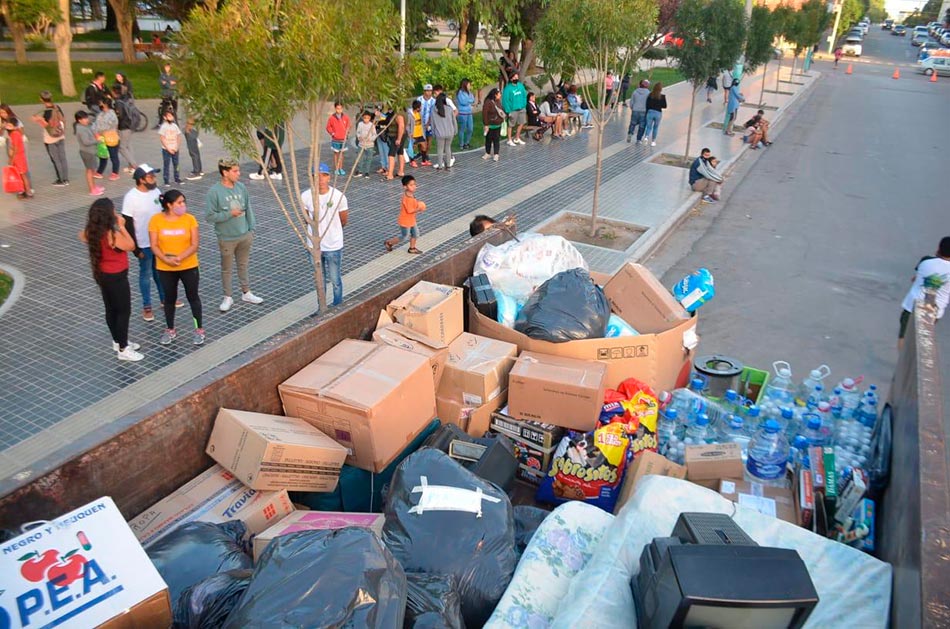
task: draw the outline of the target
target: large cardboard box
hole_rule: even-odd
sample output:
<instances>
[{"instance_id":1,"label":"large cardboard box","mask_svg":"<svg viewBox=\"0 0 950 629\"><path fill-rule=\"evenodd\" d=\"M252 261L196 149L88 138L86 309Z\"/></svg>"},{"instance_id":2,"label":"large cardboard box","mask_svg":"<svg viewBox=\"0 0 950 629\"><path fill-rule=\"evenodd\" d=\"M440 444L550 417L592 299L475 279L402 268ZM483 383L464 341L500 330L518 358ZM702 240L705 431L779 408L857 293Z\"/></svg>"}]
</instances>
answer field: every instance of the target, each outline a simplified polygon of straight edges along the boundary
<instances>
[{"instance_id":1,"label":"large cardboard box","mask_svg":"<svg viewBox=\"0 0 950 629\"><path fill-rule=\"evenodd\" d=\"M463 289L459 287L443 285L425 281L420 281L405 293L387 305L387 312L394 321L443 343L450 343L464 331Z\"/></svg>"},{"instance_id":2,"label":"large cardboard box","mask_svg":"<svg viewBox=\"0 0 950 629\"><path fill-rule=\"evenodd\" d=\"M377 327L372 336L373 341L402 349L426 357L432 370L434 390L438 390L448 353L448 348L447 344L424 335L398 323L394 323L386 312L382 311L378 320Z\"/></svg>"},{"instance_id":3,"label":"large cardboard box","mask_svg":"<svg viewBox=\"0 0 950 629\"><path fill-rule=\"evenodd\" d=\"M253 557L256 564L267 545L276 537L302 531L321 530L333 530L348 527L355 527L368 528L381 537L385 516L380 513L361 513L309 511L303 510L292 513L254 538L253 545Z\"/></svg>"},{"instance_id":4,"label":"large cardboard box","mask_svg":"<svg viewBox=\"0 0 950 629\"><path fill-rule=\"evenodd\" d=\"M644 450L638 454L626 472L625 478L613 513L618 513L622 507L632 496L639 481L646 475L655 475L681 479L685 479L687 474L687 468L672 461L652 450Z\"/></svg>"},{"instance_id":5,"label":"large cardboard box","mask_svg":"<svg viewBox=\"0 0 950 629\"><path fill-rule=\"evenodd\" d=\"M519 351L514 344L468 333L462 333L449 346L449 353L438 392L438 397L459 402L466 406L481 406L498 397L500 393L508 388L508 376Z\"/></svg>"},{"instance_id":6,"label":"large cardboard box","mask_svg":"<svg viewBox=\"0 0 950 629\"><path fill-rule=\"evenodd\" d=\"M243 521L250 534L258 534L294 510L287 491L258 491L248 487L221 466L216 464L131 520L129 526L143 546L148 546L181 524L193 521L220 523L236 519Z\"/></svg>"},{"instance_id":7,"label":"large cardboard box","mask_svg":"<svg viewBox=\"0 0 950 629\"><path fill-rule=\"evenodd\" d=\"M736 443L721 444L690 445L685 448L685 463L687 470L687 480L714 489L718 489L720 479L743 479L744 471L741 456L741 446Z\"/></svg>"},{"instance_id":8,"label":"large cardboard box","mask_svg":"<svg viewBox=\"0 0 950 629\"><path fill-rule=\"evenodd\" d=\"M454 424L470 435L476 437L481 437L489 430L492 414L506 403L508 394L506 390L485 404L478 406L467 405L455 399L449 399L437 397L436 402L437 416L444 423Z\"/></svg>"},{"instance_id":9,"label":"large cardboard box","mask_svg":"<svg viewBox=\"0 0 950 629\"><path fill-rule=\"evenodd\" d=\"M331 492L336 488L340 471L348 451L318 429L301 419L220 408L205 452L252 489L321 492Z\"/></svg>"},{"instance_id":10,"label":"large cardboard box","mask_svg":"<svg viewBox=\"0 0 950 629\"><path fill-rule=\"evenodd\" d=\"M521 353L509 374L509 415L517 419L534 420L586 432L595 426L604 402L605 380L607 368L605 364L597 361L586 361L525 351Z\"/></svg>"},{"instance_id":11,"label":"large cardboard box","mask_svg":"<svg viewBox=\"0 0 950 629\"><path fill-rule=\"evenodd\" d=\"M0 626L5 628L54 627L66 629L154 627L171 627L172 617L167 586L110 497L103 497L5 542L0 560Z\"/></svg>"},{"instance_id":12,"label":"large cardboard box","mask_svg":"<svg viewBox=\"0 0 950 629\"><path fill-rule=\"evenodd\" d=\"M610 290L604 290L609 300L626 313L625 320L640 332L639 336L581 340L562 343L554 343L533 339L486 317L478 312L472 303L468 304L470 332L516 344L520 350L584 360L599 360L607 365L607 386L615 387L626 378L634 377L650 385L655 391L672 390L679 381L686 382L698 339L696 332L697 317L690 317L646 267L629 263L606 283Z\"/></svg>"},{"instance_id":13,"label":"large cardboard box","mask_svg":"<svg viewBox=\"0 0 950 629\"><path fill-rule=\"evenodd\" d=\"M286 415L306 420L348 449L347 464L372 472L381 472L428 424L435 415L435 398L429 361L423 356L394 347L368 342L346 339L278 386Z\"/></svg>"},{"instance_id":14,"label":"large cardboard box","mask_svg":"<svg viewBox=\"0 0 950 629\"><path fill-rule=\"evenodd\" d=\"M769 516L778 518L794 524L799 523L796 514L795 497L791 488L770 486L755 482L750 482L743 480L736 480L722 479L719 486L719 493L726 498L744 507L752 509Z\"/></svg>"}]
</instances>

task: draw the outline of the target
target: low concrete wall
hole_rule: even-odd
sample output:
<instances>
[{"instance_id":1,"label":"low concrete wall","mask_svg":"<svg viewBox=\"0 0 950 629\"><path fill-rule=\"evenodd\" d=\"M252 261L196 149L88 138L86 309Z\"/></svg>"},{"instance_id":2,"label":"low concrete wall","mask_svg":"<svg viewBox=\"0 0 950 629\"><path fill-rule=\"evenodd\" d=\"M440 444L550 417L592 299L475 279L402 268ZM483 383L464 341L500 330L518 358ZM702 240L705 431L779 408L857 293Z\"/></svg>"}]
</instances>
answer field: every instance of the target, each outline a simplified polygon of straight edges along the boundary
<instances>
[{"instance_id":1,"label":"low concrete wall","mask_svg":"<svg viewBox=\"0 0 950 629\"><path fill-rule=\"evenodd\" d=\"M918 305L912 318L891 387L888 403L893 414L893 443L890 484L880 505L878 523L879 557L893 565L894 574L891 622L893 627L950 627L950 473L947 434L938 349L934 335L934 316L926 307Z\"/></svg>"},{"instance_id":2,"label":"low concrete wall","mask_svg":"<svg viewBox=\"0 0 950 629\"><path fill-rule=\"evenodd\" d=\"M131 427L116 436L91 447L57 469L0 498L0 527L13 528L24 522L52 518L102 496L111 496L127 518L133 517L213 464L203 452L219 407L224 407L276 414L283 414L276 386L344 338L369 339L381 309L419 280L458 285L470 275L478 249L487 241L500 242L508 238L504 233L495 232L490 239L482 239L446 256L428 268L408 277L362 302L348 306L325 319L301 322L139 410L133 416L120 419Z\"/></svg>"}]
</instances>

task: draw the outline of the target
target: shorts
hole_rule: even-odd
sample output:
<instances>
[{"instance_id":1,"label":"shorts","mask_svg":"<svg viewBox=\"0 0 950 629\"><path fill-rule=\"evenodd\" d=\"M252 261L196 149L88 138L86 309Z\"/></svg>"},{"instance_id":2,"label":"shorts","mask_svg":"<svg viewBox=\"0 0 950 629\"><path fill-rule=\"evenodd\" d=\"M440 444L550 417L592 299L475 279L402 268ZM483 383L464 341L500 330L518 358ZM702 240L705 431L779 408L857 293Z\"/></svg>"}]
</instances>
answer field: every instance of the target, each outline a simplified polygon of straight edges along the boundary
<instances>
[{"instance_id":1,"label":"shorts","mask_svg":"<svg viewBox=\"0 0 950 629\"><path fill-rule=\"evenodd\" d=\"M408 237L414 238L418 239L420 234L417 226L413 225L415 226L407 227L400 226L400 243Z\"/></svg>"},{"instance_id":2,"label":"shorts","mask_svg":"<svg viewBox=\"0 0 950 629\"><path fill-rule=\"evenodd\" d=\"M523 109L510 112L509 117L509 124L513 126L524 125L527 121L526 111Z\"/></svg>"},{"instance_id":3,"label":"shorts","mask_svg":"<svg viewBox=\"0 0 950 629\"><path fill-rule=\"evenodd\" d=\"M910 317L912 313L903 309L900 317L899 338L902 339L905 337L908 322Z\"/></svg>"},{"instance_id":4,"label":"shorts","mask_svg":"<svg viewBox=\"0 0 950 629\"><path fill-rule=\"evenodd\" d=\"M396 138L392 136L387 136L386 140L389 151L389 157L396 158L402 153L406 146L406 140L405 136L397 144Z\"/></svg>"},{"instance_id":5,"label":"shorts","mask_svg":"<svg viewBox=\"0 0 950 629\"><path fill-rule=\"evenodd\" d=\"M331 150L334 152L342 152L347 150L346 146L345 141L340 141L333 140L331 143Z\"/></svg>"},{"instance_id":6,"label":"shorts","mask_svg":"<svg viewBox=\"0 0 950 629\"><path fill-rule=\"evenodd\" d=\"M97 154L80 151L80 155L82 159L84 167L88 170L95 170L98 168L99 160Z\"/></svg>"}]
</instances>

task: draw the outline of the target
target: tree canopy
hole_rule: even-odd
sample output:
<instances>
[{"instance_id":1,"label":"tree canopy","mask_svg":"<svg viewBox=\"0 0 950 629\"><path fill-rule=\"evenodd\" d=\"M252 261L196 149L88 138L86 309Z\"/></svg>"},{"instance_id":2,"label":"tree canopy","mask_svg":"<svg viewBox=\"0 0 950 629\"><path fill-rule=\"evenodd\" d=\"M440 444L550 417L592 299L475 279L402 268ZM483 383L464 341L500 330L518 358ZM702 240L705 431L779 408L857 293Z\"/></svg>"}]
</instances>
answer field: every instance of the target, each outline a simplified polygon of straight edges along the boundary
<instances>
[{"instance_id":1,"label":"tree canopy","mask_svg":"<svg viewBox=\"0 0 950 629\"><path fill-rule=\"evenodd\" d=\"M776 35L775 23L772 12L764 5L753 6L745 48L745 71L751 74L760 66L768 63L773 54L773 41Z\"/></svg>"}]
</instances>

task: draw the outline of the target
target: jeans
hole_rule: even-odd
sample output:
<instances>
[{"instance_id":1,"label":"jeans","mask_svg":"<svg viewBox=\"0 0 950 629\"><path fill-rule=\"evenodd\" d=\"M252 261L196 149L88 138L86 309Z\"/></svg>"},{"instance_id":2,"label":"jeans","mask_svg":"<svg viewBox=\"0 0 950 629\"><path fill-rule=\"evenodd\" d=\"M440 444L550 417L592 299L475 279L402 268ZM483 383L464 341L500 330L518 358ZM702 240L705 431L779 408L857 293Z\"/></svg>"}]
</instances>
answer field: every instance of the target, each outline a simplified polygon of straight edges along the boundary
<instances>
[{"instance_id":1,"label":"jeans","mask_svg":"<svg viewBox=\"0 0 950 629\"><path fill-rule=\"evenodd\" d=\"M48 154L53 165L58 181L68 181L68 171L65 147L65 141L63 140L58 142L47 144L45 146Z\"/></svg>"},{"instance_id":2,"label":"jeans","mask_svg":"<svg viewBox=\"0 0 950 629\"><path fill-rule=\"evenodd\" d=\"M120 129L119 132L120 137L119 152L121 156L126 162L128 167L135 168L138 164L131 147L132 137L132 129Z\"/></svg>"},{"instance_id":3,"label":"jeans","mask_svg":"<svg viewBox=\"0 0 950 629\"><path fill-rule=\"evenodd\" d=\"M331 287L332 285L333 295L331 306L336 306L342 304L343 294L342 278L341 271L343 249L333 251L321 251L321 262L324 281L326 288L326 293L329 298Z\"/></svg>"},{"instance_id":4,"label":"jeans","mask_svg":"<svg viewBox=\"0 0 950 629\"><path fill-rule=\"evenodd\" d=\"M253 240L253 232L248 232L241 237L233 240L218 241L221 258L222 288L224 296L230 297L232 293L232 274L233 262L237 260L237 271L241 292L249 292L249 276L248 272L249 262L249 256Z\"/></svg>"},{"instance_id":5,"label":"jeans","mask_svg":"<svg viewBox=\"0 0 950 629\"><path fill-rule=\"evenodd\" d=\"M447 137L436 137L435 140L437 150L435 163L436 167L440 165L444 168L450 168L452 157L452 150L451 146L453 138L451 135Z\"/></svg>"},{"instance_id":6,"label":"jeans","mask_svg":"<svg viewBox=\"0 0 950 629\"><path fill-rule=\"evenodd\" d=\"M470 144L473 135L474 123L472 114L459 114L457 118L460 147Z\"/></svg>"},{"instance_id":7,"label":"jeans","mask_svg":"<svg viewBox=\"0 0 950 629\"><path fill-rule=\"evenodd\" d=\"M113 173L118 174L120 169L119 160L119 149L118 145L113 147L107 147L109 154L109 158L99 158L99 165L97 171L100 175L104 173L107 163L111 158Z\"/></svg>"},{"instance_id":8,"label":"jeans","mask_svg":"<svg viewBox=\"0 0 950 629\"><path fill-rule=\"evenodd\" d=\"M361 147L358 153L358 162L355 169L358 172L369 174L372 168L373 149L370 147L365 148Z\"/></svg>"},{"instance_id":9,"label":"jeans","mask_svg":"<svg viewBox=\"0 0 950 629\"><path fill-rule=\"evenodd\" d=\"M198 174L203 172L200 151L196 146L193 151L189 146L189 153L190 157L193 167L193 174Z\"/></svg>"},{"instance_id":10,"label":"jeans","mask_svg":"<svg viewBox=\"0 0 950 629\"><path fill-rule=\"evenodd\" d=\"M174 180L176 184L180 184L181 182L179 171L179 152L171 153L162 148L164 184L169 186L169 178L170 174L174 175ZM170 169L170 165L173 165L174 169L173 173Z\"/></svg>"},{"instance_id":11,"label":"jeans","mask_svg":"<svg viewBox=\"0 0 950 629\"><path fill-rule=\"evenodd\" d=\"M151 295L150 280L153 279L157 286L159 298L161 302L165 302L165 294L156 268L154 255L150 247L146 247L141 249L143 257L138 259L139 265L139 286L142 297L143 308L147 308L151 307Z\"/></svg>"},{"instance_id":12,"label":"jeans","mask_svg":"<svg viewBox=\"0 0 950 629\"><path fill-rule=\"evenodd\" d=\"M385 170L388 169L389 145L384 137L379 137L376 141L377 149L378 147L380 167Z\"/></svg>"},{"instance_id":13,"label":"jeans","mask_svg":"<svg viewBox=\"0 0 950 629\"><path fill-rule=\"evenodd\" d=\"M646 135L651 135L653 141L655 141L657 137L660 124L662 117L662 111L650 110L646 114L646 129L644 133Z\"/></svg>"},{"instance_id":14,"label":"jeans","mask_svg":"<svg viewBox=\"0 0 950 629\"><path fill-rule=\"evenodd\" d=\"M631 118L628 129L628 135L633 135L635 128L637 133L637 142L641 141L644 135L646 124L646 110L642 111L631 111Z\"/></svg>"}]
</instances>

